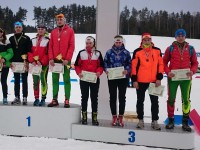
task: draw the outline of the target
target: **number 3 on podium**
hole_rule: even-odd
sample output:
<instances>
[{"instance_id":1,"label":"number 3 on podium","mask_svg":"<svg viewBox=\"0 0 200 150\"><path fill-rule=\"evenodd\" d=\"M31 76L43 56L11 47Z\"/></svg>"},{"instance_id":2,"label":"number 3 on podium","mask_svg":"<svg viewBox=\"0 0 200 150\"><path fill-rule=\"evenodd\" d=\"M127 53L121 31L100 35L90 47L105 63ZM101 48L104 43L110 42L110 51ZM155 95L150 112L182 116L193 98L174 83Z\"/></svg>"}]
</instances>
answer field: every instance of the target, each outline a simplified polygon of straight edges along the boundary
<instances>
[{"instance_id":1,"label":"number 3 on podium","mask_svg":"<svg viewBox=\"0 0 200 150\"><path fill-rule=\"evenodd\" d=\"M133 131L129 131L130 138L129 136L128 141L132 143L135 142L135 132Z\"/></svg>"},{"instance_id":2,"label":"number 3 on podium","mask_svg":"<svg viewBox=\"0 0 200 150\"><path fill-rule=\"evenodd\" d=\"M26 118L28 122L26 123L28 123L28 127L32 126L31 125L31 117L30 116Z\"/></svg>"}]
</instances>

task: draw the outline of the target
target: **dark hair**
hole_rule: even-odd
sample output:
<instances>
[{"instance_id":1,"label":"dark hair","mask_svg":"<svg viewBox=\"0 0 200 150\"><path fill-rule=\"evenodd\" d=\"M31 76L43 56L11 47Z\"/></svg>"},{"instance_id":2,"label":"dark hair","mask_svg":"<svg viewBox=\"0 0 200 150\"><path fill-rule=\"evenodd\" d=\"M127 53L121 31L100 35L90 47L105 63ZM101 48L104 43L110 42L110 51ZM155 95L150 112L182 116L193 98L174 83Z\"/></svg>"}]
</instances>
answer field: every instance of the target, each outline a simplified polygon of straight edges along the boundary
<instances>
[{"instance_id":1,"label":"dark hair","mask_svg":"<svg viewBox=\"0 0 200 150\"><path fill-rule=\"evenodd\" d=\"M1 28L0 27L0 31L4 34L2 36L3 38L2 43L5 44L7 39L5 31Z\"/></svg>"},{"instance_id":2,"label":"dark hair","mask_svg":"<svg viewBox=\"0 0 200 150\"><path fill-rule=\"evenodd\" d=\"M88 38L92 38L94 41L94 45L92 46L96 48L96 42L95 38L91 36L87 36L86 40Z\"/></svg>"}]
</instances>

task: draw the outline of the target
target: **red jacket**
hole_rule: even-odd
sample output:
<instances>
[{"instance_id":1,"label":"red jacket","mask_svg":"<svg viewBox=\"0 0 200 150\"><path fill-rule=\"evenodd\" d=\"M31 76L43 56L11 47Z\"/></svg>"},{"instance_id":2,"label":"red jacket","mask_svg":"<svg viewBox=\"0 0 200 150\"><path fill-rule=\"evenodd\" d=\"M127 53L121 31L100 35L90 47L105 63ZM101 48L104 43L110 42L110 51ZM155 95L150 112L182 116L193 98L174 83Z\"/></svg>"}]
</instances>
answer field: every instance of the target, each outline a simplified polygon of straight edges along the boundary
<instances>
[{"instance_id":1,"label":"red jacket","mask_svg":"<svg viewBox=\"0 0 200 150\"><path fill-rule=\"evenodd\" d=\"M103 72L103 67L104 65L102 56L100 51L96 50L92 50L91 54L90 52L89 54L88 51L84 49L85 50L81 50L77 56L74 66L75 66L75 70L78 76L83 70L85 71L92 72L96 72L94 73L100 72L101 75ZM91 56L91 59L88 58L90 58L89 55Z\"/></svg>"},{"instance_id":2,"label":"red jacket","mask_svg":"<svg viewBox=\"0 0 200 150\"><path fill-rule=\"evenodd\" d=\"M37 60L34 59L35 56L39 56L38 62L39 61L40 61L42 65L43 66L47 66L49 62L48 55L48 48L49 38L45 37L36 37L32 39L32 45L31 52L28 52L28 61L31 63Z\"/></svg>"},{"instance_id":3,"label":"red jacket","mask_svg":"<svg viewBox=\"0 0 200 150\"><path fill-rule=\"evenodd\" d=\"M53 59L56 60L56 57L60 54L62 54L62 60L64 60L71 61L75 46L74 33L73 29L71 28L67 25L65 25L62 29L58 27L53 30L52 30L51 34L51 38L50 38L48 54L49 56L49 60ZM60 33L59 35L59 29L61 29ZM60 35L60 38L59 36Z\"/></svg>"},{"instance_id":4,"label":"red jacket","mask_svg":"<svg viewBox=\"0 0 200 150\"><path fill-rule=\"evenodd\" d=\"M164 55L163 59L164 63L164 69L166 74L168 74L171 70L176 69L183 69L190 68L190 69L193 73L197 73L196 72L198 68L198 63L196 54L195 49L193 49L193 53L191 57L189 49L189 45L187 42L186 44L183 48L183 52L182 57L179 51L178 45L176 43L172 43L173 47L174 47L172 52L170 52L170 47L167 48Z\"/></svg>"}]
</instances>

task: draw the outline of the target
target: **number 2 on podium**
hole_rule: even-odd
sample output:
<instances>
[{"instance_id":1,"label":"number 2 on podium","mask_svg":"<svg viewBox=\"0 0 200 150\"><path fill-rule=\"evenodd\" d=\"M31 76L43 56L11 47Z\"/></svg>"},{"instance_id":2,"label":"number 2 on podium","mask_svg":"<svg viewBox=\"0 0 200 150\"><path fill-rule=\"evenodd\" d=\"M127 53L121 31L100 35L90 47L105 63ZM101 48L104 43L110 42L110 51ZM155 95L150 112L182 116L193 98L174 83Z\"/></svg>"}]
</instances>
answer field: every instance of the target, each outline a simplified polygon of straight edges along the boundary
<instances>
[{"instance_id":1,"label":"number 2 on podium","mask_svg":"<svg viewBox=\"0 0 200 150\"><path fill-rule=\"evenodd\" d=\"M135 141L135 132L133 131L129 131L130 138L129 136L128 140L129 142L134 143Z\"/></svg>"},{"instance_id":2,"label":"number 2 on podium","mask_svg":"<svg viewBox=\"0 0 200 150\"><path fill-rule=\"evenodd\" d=\"M31 125L31 117L30 116L26 118L28 122L28 127L32 126Z\"/></svg>"}]
</instances>

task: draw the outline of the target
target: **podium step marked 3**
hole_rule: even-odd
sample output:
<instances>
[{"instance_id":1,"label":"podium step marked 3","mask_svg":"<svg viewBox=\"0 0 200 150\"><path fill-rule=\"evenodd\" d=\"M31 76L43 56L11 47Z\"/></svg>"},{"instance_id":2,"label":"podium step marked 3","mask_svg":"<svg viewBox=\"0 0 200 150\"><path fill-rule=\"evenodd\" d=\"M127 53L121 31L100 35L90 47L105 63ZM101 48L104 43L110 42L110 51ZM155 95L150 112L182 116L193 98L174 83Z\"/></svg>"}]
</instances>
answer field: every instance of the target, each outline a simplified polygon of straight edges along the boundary
<instances>
[{"instance_id":1,"label":"podium step marked 3","mask_svg":"<svg viewBox=\"0 0 200 150\"><path fill-rule=\"evenodd\" d=\"M182 130L181 126L176 126L174 130L169 130L165 129L165 125L161 125L161 131L156 131L152 129L150 124L145 124L145 128L143 130L139 129L136 128L136 123L126 122L124 128L118 127L112 127L111 125L111 121L109 120L99 120L100 124L97 128L97 126L92 126L91 123L89 125L73 124L72 127L72 138L75 139L94 141L113 143L138 145L156 147L168 148L179 149L193 149L194 147L194 130L190 133L182 131Z\"/></svg>"}]
</instances>

